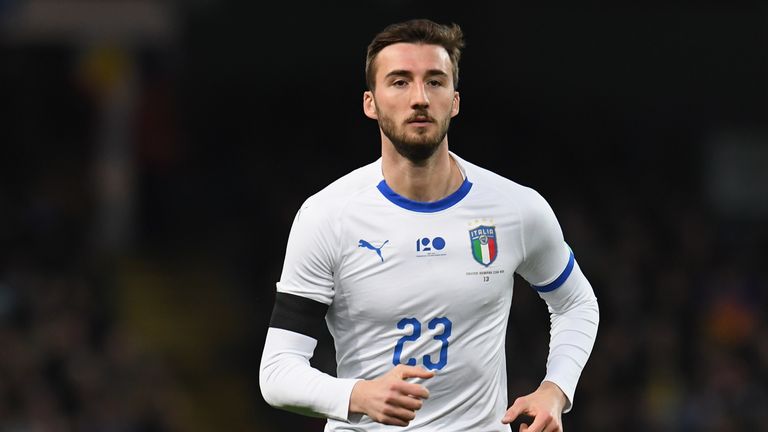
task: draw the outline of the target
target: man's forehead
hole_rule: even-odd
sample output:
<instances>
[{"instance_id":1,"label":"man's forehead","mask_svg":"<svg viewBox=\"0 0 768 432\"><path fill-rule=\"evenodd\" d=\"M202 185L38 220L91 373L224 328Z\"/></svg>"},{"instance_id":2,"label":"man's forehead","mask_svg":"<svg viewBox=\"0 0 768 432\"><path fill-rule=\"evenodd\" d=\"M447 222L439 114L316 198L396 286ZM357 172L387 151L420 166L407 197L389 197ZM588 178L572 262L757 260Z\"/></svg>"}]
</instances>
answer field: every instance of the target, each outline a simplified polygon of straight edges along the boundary
<instances>
[{"instance_id":1,"label":"man's forehead","mask_svg":"<svg viewBox=\"0 0 768 432\"><path fill-rule=\"evenodd\" d=\"M450 57L445 49L441 45L408 43L397 43L386 47L380 51L376 59L378 72L386 74L392 70L404 70L416 73L431 70L441 70L447 74L450 74L452 66Z\"/></svg>"}]
</instances>

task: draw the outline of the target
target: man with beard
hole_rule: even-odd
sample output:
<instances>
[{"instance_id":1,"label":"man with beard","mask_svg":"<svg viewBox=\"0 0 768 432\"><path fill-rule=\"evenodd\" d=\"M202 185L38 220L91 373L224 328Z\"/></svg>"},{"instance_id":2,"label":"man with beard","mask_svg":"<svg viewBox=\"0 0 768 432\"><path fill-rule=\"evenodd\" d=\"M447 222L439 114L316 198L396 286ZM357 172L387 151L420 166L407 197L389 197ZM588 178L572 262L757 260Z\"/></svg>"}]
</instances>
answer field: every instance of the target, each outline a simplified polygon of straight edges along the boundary
<instances>
[{"instance_id":1,"label":"man with beard","mask_svg":"<svg viewBox=\"0 0 768 432\"><path fill-rule=\"evenodd\" d=\"M389 431L389 424L422 431L510 431L509 423L522 414L533 419L519 430L553 432L562 430L561 413L570 410L578 380L593 347L600 314L592 288L575 261L556 218L547 202L534 190L479 167L449 151L447 135L450 119L459 113L458 64L464 43L461 28L419 19L387 26L368 46L363 112L378 122L381 133L381 158L340 178L304 202L294 219L260 367L260 388L266 401L276 407L308 415L327 417L326 431ZM539 387L508 406L504 341L511 303L514 272L522 276L548 305L551 316L551 339L546 374ZM337 377L325 374L309 365L324 318L334 340L337 356Z\"/></svg>"}]
</instances>

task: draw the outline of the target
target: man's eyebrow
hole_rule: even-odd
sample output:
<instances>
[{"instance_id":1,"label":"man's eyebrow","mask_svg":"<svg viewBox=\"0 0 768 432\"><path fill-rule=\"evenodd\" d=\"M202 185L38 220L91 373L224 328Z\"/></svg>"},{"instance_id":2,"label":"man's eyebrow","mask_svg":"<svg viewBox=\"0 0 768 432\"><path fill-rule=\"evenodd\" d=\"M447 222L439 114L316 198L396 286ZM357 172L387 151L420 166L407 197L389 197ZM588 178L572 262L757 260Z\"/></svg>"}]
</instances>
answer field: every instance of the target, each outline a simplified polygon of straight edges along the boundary
<instances>
[{"instance_id":1,"label":"man's eyebrow","mask_svg":"<svg viewBox=\"0 0 768 432\"><path fill-rule=\"evenodd\" d=\"M413 73L408 70L393 70L386 74L384 78L388 78L393 76L412 77ZM433 76L448 76L447 73L439 69L431 69L426 72L426 76L432 77Z\"/></svg>"},{"instance_id":2,"label":"man's eyebrow","mask_svg":"<svg viewBox=\"0 0 768 432\"><path fill-rule=\"evenodd\" d=\"M426 74L428 76L443 76L447 77L448 75L447 73L441 70L437 69L430 69L432 70L428 70Z\"/></svg>"},{"instance_id":3,"label":"man's eyebrow","mask_svg":"<svg viewBox=\"0 0 768 432\"><path fill-rule=\"evenodd\" d=\"M412 72L411 72L407 70L393 70L386 74L385 77L386 78L397 76L409 77L413 76Z\"/></svg>"}]
</instances>

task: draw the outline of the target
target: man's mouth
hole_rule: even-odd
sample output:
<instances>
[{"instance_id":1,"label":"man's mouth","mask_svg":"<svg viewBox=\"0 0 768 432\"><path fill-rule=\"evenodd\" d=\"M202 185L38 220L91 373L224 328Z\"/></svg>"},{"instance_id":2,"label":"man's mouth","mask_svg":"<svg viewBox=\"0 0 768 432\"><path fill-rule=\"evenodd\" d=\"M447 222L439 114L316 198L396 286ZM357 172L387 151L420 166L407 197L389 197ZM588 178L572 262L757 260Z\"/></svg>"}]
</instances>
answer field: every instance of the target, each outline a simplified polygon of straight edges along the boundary
<instances>
[{"instance_id":1,"label":"man's mouth","mask_svg":"<svg viewBox=\"0 0 768 432\"><path fill-rule=\"evenodd\" d=\"M406 123L415 124L426 124L431 123L434 121L431 117L427 116L415 116L408 119Z\"/></svg>"}]
</instances>

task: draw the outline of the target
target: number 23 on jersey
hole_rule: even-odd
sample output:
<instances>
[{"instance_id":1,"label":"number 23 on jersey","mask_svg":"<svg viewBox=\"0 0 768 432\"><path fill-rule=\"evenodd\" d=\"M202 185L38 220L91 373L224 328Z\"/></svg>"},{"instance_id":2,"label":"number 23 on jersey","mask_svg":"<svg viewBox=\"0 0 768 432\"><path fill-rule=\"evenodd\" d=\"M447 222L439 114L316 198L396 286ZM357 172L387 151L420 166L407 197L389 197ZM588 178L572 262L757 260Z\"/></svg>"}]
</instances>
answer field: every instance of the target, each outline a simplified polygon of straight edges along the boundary
<instances>
[{"instance_id":1,"label":"number 23 on jersey","mask_svg":"<svg viewBox=\"0 0 768 432\"><path fill-rule=\"evenodd\" d=\"M429 370L439 370L446 366L448 359L449 338L451 334L452 323L447 317L437 317L430 320L427 324L428 329L434 331L433 339L441 343L439 357L436 361L428 354L422 356L422 364ZM394 350L393 361L393 365L405 364L411 366L416 366L418 359L411 357L407 359L402 359L402 352L404 345L408 342L413 342L419 339L422 335L422 324L417 318L403 318L397 324L397 328L403 330L409 327L413 330L409 335L402 336L397 342Z\"/></svg>"}]
</instances>

